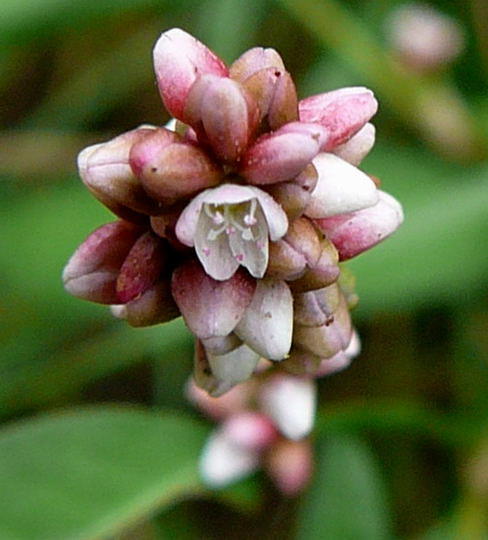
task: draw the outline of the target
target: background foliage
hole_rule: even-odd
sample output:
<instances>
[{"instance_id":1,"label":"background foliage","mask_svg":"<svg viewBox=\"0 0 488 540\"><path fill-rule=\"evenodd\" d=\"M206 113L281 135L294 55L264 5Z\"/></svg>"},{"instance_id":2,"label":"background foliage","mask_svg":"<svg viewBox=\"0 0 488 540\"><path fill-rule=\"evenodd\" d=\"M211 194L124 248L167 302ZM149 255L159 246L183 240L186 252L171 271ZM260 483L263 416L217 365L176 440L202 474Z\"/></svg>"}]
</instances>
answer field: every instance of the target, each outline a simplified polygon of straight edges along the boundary
<instances>
[{"instance_id":1,"label":"background foliage","mask_svg":"<svg viewBox=\"0 0 488 540\"><path fill-rule=\"evenodd\" d=\"M488 481L487 314L486 310L488 167L488 14L483 0L431 1L456 18L465 30L467 49L453 66L433 76L415 74L401 68L387 47L385 24L397 0L215 0L170 2L165 0L2 0L0 19L0 212L2 219L0 262L0 419L0 539L5 540L137 539L236 538L362 539L403 538L482 538L486 532ZM104 308L73 299L63 292L59 277L65 261L90 230L112 218L82 187L76 176L74 159L80 148L146 122L160 124L167 120L156 91L150 53L159 33L178 25L200 38L229 62L254 44L277 48L297 80L301 96L349 85L369 85L379 97L382 106L376 120L379 141L363 168L382 179L384 187L404 203L407 222L391 240L353 261L361 302L355 314L365 350L348 371L322 381L316 440L317 460L314 482L300 500L285 500L260 475L221 492L207 492L197 479L197 457L210 425L186 404L181 391L191 366L192 343L180 320L161 327L135 330L113 320Z\"/></svg>"}]
</instances>

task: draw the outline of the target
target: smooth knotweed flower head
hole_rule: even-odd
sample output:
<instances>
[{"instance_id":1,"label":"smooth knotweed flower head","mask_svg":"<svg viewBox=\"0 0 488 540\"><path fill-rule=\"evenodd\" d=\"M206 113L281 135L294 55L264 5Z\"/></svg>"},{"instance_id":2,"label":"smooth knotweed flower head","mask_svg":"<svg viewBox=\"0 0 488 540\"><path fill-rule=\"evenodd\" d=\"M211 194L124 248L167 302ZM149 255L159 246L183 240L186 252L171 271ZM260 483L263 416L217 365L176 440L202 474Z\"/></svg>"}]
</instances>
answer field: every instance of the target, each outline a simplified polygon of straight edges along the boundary
<instances>
[{"instance_id":1,"label":"smooth knotweed flower head","mask_svg":"<svg viewBox=\"0 0 488 540\"><path fill-rule=\"evenodd\" d=\"M315 399L313 378L346 367L359 348L349 312L357 302L352 278L342 262L367 250L394 232L403 220L402 207L394 198L378 189L379 181L357 168L375 143L375 128L370 122L378 106L372 91L363 87L344 88L299 100L293 80L276 50L253 47L229 66L195 38L178 28L162 33L153 50L156 79L162 100L173 120L165 126L142 125L111 140L88 147L78 155L79 174L89 191L118 218L94 231L71 257L62 275L66 289L76 297L112 306L112 313L135 327L165 322L181 315L195 337L194 382L211 396L221 396L255 376L262 377L262 361L273 368L260 384L266 391L254 393L258 409L225 429L224 454L237 445L241 459L236 470L254 468L267 447L277 448L268 463L284 489L294 489L304 477L283 475L287 455L309 471L306 445L300 443L311 428ZM293 395L301 404L303 417L284 414ZM250 439L236 441L237 425Z\"/></svg>"}]
</instances>

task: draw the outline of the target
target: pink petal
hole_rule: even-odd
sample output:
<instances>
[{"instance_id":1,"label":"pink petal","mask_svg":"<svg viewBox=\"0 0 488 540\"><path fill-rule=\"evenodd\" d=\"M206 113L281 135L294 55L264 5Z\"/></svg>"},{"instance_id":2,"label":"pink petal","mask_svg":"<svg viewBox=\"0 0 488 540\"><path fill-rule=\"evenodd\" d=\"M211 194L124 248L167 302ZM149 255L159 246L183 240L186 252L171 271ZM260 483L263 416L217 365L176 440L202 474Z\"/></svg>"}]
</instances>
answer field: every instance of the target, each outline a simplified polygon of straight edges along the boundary
<instances>
[{"instance_id":1,"label":"pink petal","mask_svg":"<svg viewBox=\"0 0 488 540\"><path fill-rule=\"evenodd\" d=\"M321 125L329 131L329 138L322 150L328 151L345 142L364 126L377 111L378 104L373 94L369 89L362 87L349 87L309 97L299 102L299 115L302 122L316 123Z\"/></svg>"},{"instance_id":2,"label":"pink petal","mask_svg":"<svg viewBox=\"0 0 488 540\"><path fill-rule=\"evenodd\" d=\"M277 431L268 417L260 413L256 412L247 411L239 413L228 418L222 426L223 431L229 439L239 446L256 450L262 450L271 444L277 438Z\"/></svg>"},{"instance_id":3,"label":"pink petal","mask_svg":"<svg viewBox=\"0 0 488 540\"><path fill-rule=\"evenodd\" d=\"M172 281L172 289L173 295L186 323L192 332L200 338L205 339L216 336L224 336L232 332L252 300L255 288L255 282L245 271L238 271L229 279L225 281L217 281L206 274L201 266L196 261L189 261L174 271Z\"/></svg>"},{"instance_id":4,"label":"pink petal","mask_svg":"<svg viewBox=\"0 0 488 540\"><path fill-rule=\"evenodd\" d=\"M375 133L376 131L374 125L370 123L366 123L361 129L346 142L334 148L333 153L354 166L358 166L370 151L374 145L375 141Z\"/></svg>"},{"instance_id":5,"label":"pink petal","mask_svg":"<svg viewBox=\"0 0 488 540\"><path fill-rule=\"evenodd\" d=\"M172 116L182 120L183 111L186 98L191 87L199 75L210 73L223 77L228 76L228 71L224 63L211 51L194 37L180 29L174 28L162 34L155 46L153 53L155 70L160 93L166 107Z\"/></svg>"},{"instance_id":6,"label":"pink petal","mask_svg":"<svg viewBox=\"0 0 488 540\"><path fill-rule=\"evenodd\" d=\"M256 47L251 49L250 49L240 56L231 66L229 70L230 77L237 81L242 82L255 73L266 68L275 68L279 70L284 70L285 67L279 54L273 48L266 48Z\"/></svg>"},{"instance_id":7,"label":"pink petal","mask_svg":"<svg viewBox=\"0 0 488 540\"><path fill-rule=\"evenodd\" d=\"M347 260L369 249L389 236L398 228L403 221L403 211L399 202L387 193L379 191L379 200L377 204L371 207L348 214L340 215L329 218L315 220L320 230L326 234L336 247L339 252L340 260Z\"/></svg>"}]
</instances>

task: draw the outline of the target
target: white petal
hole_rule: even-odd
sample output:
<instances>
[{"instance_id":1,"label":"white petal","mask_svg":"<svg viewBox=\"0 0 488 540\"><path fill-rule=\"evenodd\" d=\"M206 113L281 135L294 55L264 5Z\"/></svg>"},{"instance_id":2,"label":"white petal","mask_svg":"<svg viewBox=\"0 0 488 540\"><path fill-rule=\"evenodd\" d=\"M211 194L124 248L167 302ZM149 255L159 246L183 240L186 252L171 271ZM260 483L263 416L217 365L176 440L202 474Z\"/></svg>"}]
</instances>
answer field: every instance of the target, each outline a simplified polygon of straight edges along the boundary
<instances>
[{"instance_id":1,"label":"white petal","mask_svg":"<svg viewBox=\"0 0 488 540\"><path fill-rule=\"evenodd\" d=\"M255 187L249 187L253 192L255 197L257 198L262 209L267 222L270 239L274 242L285 235L288 229L288 220L286 214L280 205L267 193Z\"/></svg>"},{"instance_id":2,"label":"white petal","mask_svg":"<svg viewBox=\"0 0 488 540\"><path fill-rule=\"evenodd\" d=\"M313 427L316 407L316 385L312 379L297 377L289 375L278 375L267 380L263 385L260 396L261 410L270 416L284 436L293 440L298 440L308 435Z\"/></svg>"},{"instance_id":3,"label":"white petal","mask_svg":"<svg viewBox=\"0 0 488 540\"><path fill-rule=\"evenodd\" d=\"M209 217L202 211L197 224L194 240L196 253L207 274L213 278L220 281L230 279L239 266L239 262L235 259L230 248L227 235L223 232L213 240L209 240L209 234L212 229L212 223Z\"/></svg>"},{"instance_id":4,"label":"white petal","mask_svg":"<svg viewBox=\"0 0 488 540\"><path fill-rule=\"evenodd\" d=\"M229 352L222 355L215 355L207 351L207 356L213 375L220 381L230 384L232 386L248 379L253 373L259 359L259 355L244 344Z\"/></svg>"},{"instance_id":5,"label":"white petal","mask_svg":"<svg viewBox=\"0 0 488 540\"><path fill-rule=\"evenodd\" d=\"M225 486L246 476L258 468L259 462L259 454L257 451L235 444L222 430L218 430L211 434L204 447L200 460L200 474L204 483L208 486L216 488Z\"/></svg>"},{"instance_id":6,"label":"white petal","mask_svg":"<svg viewBox=\"0 0 488 540\"><path fill-rule=\"evenodd\" d=\"M313 161L319 175L317 183L305 212L308 217L315 218L323 218L354 211L372 206L378 201L378 194L375 184L368 176L352 165L332 153L320 153Z\"/></svg>"},{"instance_id":7,"label":"white petal","mask_svg":"<svg viewBox=\"0 0 488 540\"><path fill-rule=\"evenodd\" d=\"M264 276L268 263L268 253L269 249L268 230L265 218L263 213L259 206L257 206L254 216L258 222L251 228L252 239L244 239L240 231L236 231L228 237L229 245L235 260L246 268L253 277L260 278ZM237 220L242 223L244 215L249 209L242 209L242 217L238 215ZM236 214L237 210L233 212Z\"/></svg>"},{"instance_id":8,"label":"white petal","mask_svg":"<svg viewBox=\"0 0 488 540\"><path fill-rule=\"evenodd\" d=\"M290 350L293 326L293 300L290 290L284 281L269 279L258 280L255 294L252 301L241 320L235 328L235 333L254 350L261 355L271 360L281 360L285 358Z\"/></svg>"}]
</instances>

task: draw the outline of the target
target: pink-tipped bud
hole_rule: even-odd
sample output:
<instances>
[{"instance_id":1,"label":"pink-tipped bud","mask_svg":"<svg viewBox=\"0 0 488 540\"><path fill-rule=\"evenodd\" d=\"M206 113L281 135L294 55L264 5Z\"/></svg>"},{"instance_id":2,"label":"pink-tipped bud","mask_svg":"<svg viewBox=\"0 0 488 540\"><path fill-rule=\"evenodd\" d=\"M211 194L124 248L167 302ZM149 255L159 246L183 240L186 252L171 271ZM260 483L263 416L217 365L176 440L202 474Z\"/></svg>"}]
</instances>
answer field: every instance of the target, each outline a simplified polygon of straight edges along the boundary
<instances>
[{"instance_id":1,"label":"pink-tipped bud","mask_svg":"<svg viewBox=\"0 0 488 540\"><path fill-rule=\"evenodd\" d=\"M118 298L120 303L125 303L133 300L154 285L158 279L167 261L168 256L165 251L163 243L158 237L151 232L147 232L140 237L134 244L121 267L116 286Z\"/></svg>"},{"instance_id":2,"label":"pink-tipped bud","mask_svg":"<svg viewBox=\"0 0 488 540\"><path fill-rule=\"evenodd\" d=\"M322 150L328 151L345 142L361 129L377 111L378 105L372 91L362 87L349 87L309 97L299 102L299 113L301 122L315 123L319 124L328 130L329 136Z\"/></svg>"},{"instance_id":3,"label":"pink-tipped bud","mask_svg":"<svg viewBox=\"0 0 488 540\"><path fill-rule=\"evenodd\" d=\"M325 219L316 220L316 223L322 232L324 232L337 248L341 260L347 260L373 247L395 231L403 221L403 211L399 202L387 193L379 191L379 200L377 204L371 207L348 214L340 215Z\"/></svg>"},{"instance_id":4,"label":"pink-tipped bud","mask_svg":"<svg viewBox=\"0 0 488 540\"><path fill-rule=\"evenodd\" d=\"M324 288L294 295L294 320L297 325L318 327L333 322L335 312L340 304L342 295L339 287L336 283Z\"/></svg>"},{"instance_id":5,"label":"pink-tipped bud","mask_svg":"<svg viewBox=\"0 0 488 540\"><path fill-rule=\"evenodd\" d=\"M253 99L240 84L230 79L207 75L199 79L194 85L190 91L184 113L186 122L195 128L200 138L211 146L212 150L219 159L228 163L232 163L238 160L247 147L251 135L254 130L258 116L256 106Z\"/></svg>"},{"instance_id":6,"label":"pink-tipped bud","mask_svg":"<svg viewBox=\"0 0 488 540\"><path fill-rule=\"evenodd\" d=\"M269 68L274 68L281 71L285 69L281 56L273 48L267 48L255 47L242 54L231 66L229 70L229 74L232 79L242 83L251 76L257 72Z\"/></svg>"},{"instance_id":7,"label":"pink-tipped bud","mask_svg":"<svg viewBox=\"0 0 488 540\"><path fill-rule=\"evenodd\" d=\"M222 426L222 430L229 439L239 446L255 450L262 450L267 447L275 441L278 435L276 430L269 418L261 413L248 411L239 413L228 418Z\"/></svg>"},{"instance_id":8,"label":"pink-tipped bud","mask_svg":"<svg viewBox=\"0 0 488 540\"><path fill-rule=\"evenodd\" d=\"M241 319L246 309L250 304L257 284L244 270L238 270L230 279L223 281L217 281L206 274L201 266L195 261L189 261L178 268L173 272L172 285L173 295L187 325L194 334L203 339L219 336L225 336L230 333Z\"/></svg>"},{"instance_id":9,"label":"pink-tipped bud","mask_svg":"<svg viewBox=\"0 0 488 540\"><path fill-rule=\"evenodd\" d=\"M121 267L132 247L142 232L140 228L130 223L122 221L118 221L104 225L93 232L78 248L68 262L63 272L63 280L66 290L74 296L91 301L104 304L119 304L116 288L117 278Z\"/></svg>"},{"instance_id":10,"label":"pink-tipped bud","mask_svg":"<svg viewBox=\"0 0 488 540\"><path fill-rule=\"evenodd\" d=\"M292 497L297 495L305 489L311 479L313 470L313 452L311 444L309 440L295 441L281 440L272 447L266 458L265 465L266 470L278 489L285 495Z\"/></svg>"},{"instance_id":11,"label":"pink-tipped bud","mask_svg":"<svg viewBox=\"0 0 488 540\"><path fill-rule=\"evenodd\" d=\"M293 122L284 126L271 134L267 134L259 138L243 157L240 172L250 183L258 185L275 183L290 180L302 172L317 154L327 137L327 133L321 126L297 122Z\"/></svg>"},{"instance_id":12,"label":"pink-tipped bud","mask_svg":"<svg viewBox=\"0 0 488 540\"><path fill-rule=\"evenodd\" d=\"M88 147L81 152L78 157L78 163L79 173L83 181L88 188L100 201L108 206L112 211L122 206L141 213L150 214L157 212L157 204L147 194L132 170L129 163L129 155L132 146L147 135L153 132L154 128L142 127L123 134L107 142Z\"/></svg>"},{"instance_id":13,"label":"pink-tipped bud","mask_svg":"<svg viewBox=\"0 0 488 540\"><path fill-rule=\"evenodd\" d=\"M341 371L347 368L355 357L360 353L361 345L358 334L354 331L349 344L345 350L340 352L328 359L324 359L319 365L315 375L317 377L321 377L331 375Z\"/></svg>"},{"instance_id":14,"label":"pink-tipped bud","mask_svg":"<svg viewBox=\"0 0 488 540\"><path fill-rule=\"evenodd\" d=\"M156 44L153 53L155 70L160 93L165 106L172 116L183 121L183 111L189 90L198 77L205 74L212 74L222 77L228 76L228 71L224 63L211 51L194 37L180 29L175 28L163 33Z\"/></svg>"},{"instance_id":15,"label":"pink-tipped bud","mask_svg":"<svg viewBox=\"0 0 488 540\"><path fill-rule=\"evenodd\" d=\"M139 178L146 192L157 200L170 203L180 198L189 196L209 187L217 185L222 178L223 174L220 168L197 146L184 142L173 133L161 128L147 136L132 147L130 154L130 161L132 168Z\"/></svg>"},{"instance_id":16,"label":"pink-tipped bud","mask_svg":"<svg viewBox=\"0 0 488 540\"><path fill-rule=\"evenodd\" d=\"M313 427L316 405L316 386L314 380L283 374L276 374L264 381L260 390L259 401L262 411L270 417L283 435L292 440L299 440L308 435Z\"/></svg>"},{"instance_id":17,"label":"pink-tipped bud","mask_svg":"<svg viewBox=\"0 0 488 540\"><path fill-rule=\"evenodd\" d=\"M289 73L275 68L268 68L257 72L243 82L243 86L250 94L254 99L259 110L259 116L260 120L267 119L267 125L271 130L275 130L287 124L298 120L298 100L295 86Z\"/></svg>"}]
</instances>

